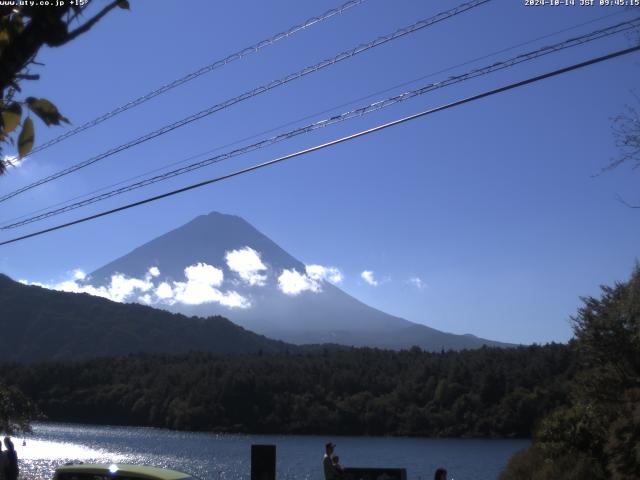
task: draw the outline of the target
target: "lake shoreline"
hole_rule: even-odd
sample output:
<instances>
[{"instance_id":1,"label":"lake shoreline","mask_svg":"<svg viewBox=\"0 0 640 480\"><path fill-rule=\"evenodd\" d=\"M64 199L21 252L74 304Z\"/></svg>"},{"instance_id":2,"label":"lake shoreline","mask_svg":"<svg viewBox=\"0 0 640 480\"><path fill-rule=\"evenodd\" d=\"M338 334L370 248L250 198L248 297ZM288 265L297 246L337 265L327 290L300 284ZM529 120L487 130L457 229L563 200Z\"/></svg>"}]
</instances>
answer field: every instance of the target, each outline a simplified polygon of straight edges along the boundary
<instances>
[{"instance_id":1,"label":"lake shoreline","mask_svg":"<svg viewBox=\"0 0 640 480\"><path fill-rule=\"evenodd\" d=\"M361 438L394 438L448 440L516 440L531 441L532 437L504 436L437 436L403 435L390 434L384 435L354 434L334 433L324 433L302 432L298 433L280 432L259 432L232 430L215 430L217 431L205 430L175 429L170 428L144 425L82 422L78 422L61 420L38 420L31 425L72 425L82 427L129 428L149 429L159 431L182 433L204 434L237 435L275 435L298 436L329 436L335 438L345 437L346 438L354 437Z\"/></svg>"}]
</instances>

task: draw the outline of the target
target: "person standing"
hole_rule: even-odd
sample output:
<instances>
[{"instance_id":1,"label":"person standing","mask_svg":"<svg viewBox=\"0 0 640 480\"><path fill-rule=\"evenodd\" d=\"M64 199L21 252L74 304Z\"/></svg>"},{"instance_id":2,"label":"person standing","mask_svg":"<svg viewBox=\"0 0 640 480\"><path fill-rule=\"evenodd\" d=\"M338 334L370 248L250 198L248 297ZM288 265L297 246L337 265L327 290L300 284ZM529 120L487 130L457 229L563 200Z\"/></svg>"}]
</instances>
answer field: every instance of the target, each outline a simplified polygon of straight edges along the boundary
<instances>
[{"instance_id":1,"label":"person standing","mask_svg":"<svg viewBox=\"0 0 640 480\"><path fill-rule=\"evenodd\" d=\"M5 473L6 453L2 447L2 442L0 442L0 480L6 480L5 477Z\"/></svg>"},{"instance_id":2,"label":"person standing","mask_svg":"<svg viewBox=\"0 0 640 480\"><path fill-rule=\"evenodd\" d=\"M336 445L330 442L325 445L325 454L322 461L325 480L336 480L339 476L334 465L332 456Z\"/></svg>"},{"instance_id":3,"label":"person standing","mask_svg":"<svg viewBox=\"0 0 640 480\"><path fill-rule=\"evenodd\" d=\"M4 442L6 449L4 457L4 480L18 480L19 470L17 454L13 443L9 437L5 437Z\"/></svg>"}]
</instances>

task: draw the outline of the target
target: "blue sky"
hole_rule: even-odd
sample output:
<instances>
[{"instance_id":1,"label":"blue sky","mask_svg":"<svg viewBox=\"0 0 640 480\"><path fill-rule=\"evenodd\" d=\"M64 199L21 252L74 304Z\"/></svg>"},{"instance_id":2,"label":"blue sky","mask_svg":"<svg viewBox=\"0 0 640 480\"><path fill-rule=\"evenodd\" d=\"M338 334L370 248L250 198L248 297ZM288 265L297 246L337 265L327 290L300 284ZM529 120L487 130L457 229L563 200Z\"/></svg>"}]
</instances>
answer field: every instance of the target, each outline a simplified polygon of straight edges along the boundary
<instances>
[{"instance_id":1,"label":"blue sky","mask_svg":"<svg viewBox=\"0 0 640 480\"><path fill-rule=\"evenodd\" d=\"M621 205L616 195L640 204L639 173L628 166L594 177L617 153L611 133L611 119L632 102L640 71L640 56L635 54L450 110L265 170L79 226L0 248L0 270L14 278L40 282L63 281L76 267L88 272L169 230L212 210L240 215L304 263L336 266L344 273L342 288L362 301L390 313L446 331L514 342L566 341L571 333L568 319L580 304L579 296L598 294L598 285L627 279L640 252L640 212ZM367 102L336 108L343 104L392 87L381 98L635 16L636 12L615 7L526 7L520 1L496 0L485 5L238 105L1 204L0 213L3 221L328 109L336 114ZM165 2L133 1L131 12L116 10L83 38L66 46L40 52L42 80L26 86L24 94L49 98L76 126L173 79L340 4L334 1L297 2L291 1ZM228 98L458 4L452 1L431 2L367 0L364 4L282 42L200 78L30 158L0 179L0 192L9 191ZM459 85L208 168L1 236L4 239L220 174L510 82L630 45L630 38L618 35ZM617 12L612 16L532 44L404 87L397 85L522 42ZM63 129L36 125L36 144L58 135ZM371 271L380 284L371 286L360 277L363 271ZM407 281L420 277L422 289Z\"/></svg>"}]
</instances>

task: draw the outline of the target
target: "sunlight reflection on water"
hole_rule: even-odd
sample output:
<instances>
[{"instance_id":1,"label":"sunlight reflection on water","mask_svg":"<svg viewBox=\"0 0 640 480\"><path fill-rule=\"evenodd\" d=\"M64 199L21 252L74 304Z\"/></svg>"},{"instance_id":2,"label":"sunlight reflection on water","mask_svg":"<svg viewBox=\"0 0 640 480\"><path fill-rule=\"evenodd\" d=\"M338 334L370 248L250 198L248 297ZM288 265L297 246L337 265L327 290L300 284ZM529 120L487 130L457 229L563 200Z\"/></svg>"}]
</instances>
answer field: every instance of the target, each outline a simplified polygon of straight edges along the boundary
<instances>
[{"instance_id":1,"label":"sunlight reflection on water","mask_svg":"<svg viewBox=\"0 0 640 480\"><path fill-rule=\"evenodd\" d=\"M104 450L92 448L79 444L64 442L34 439L29 439L24 446L18 439L16 443L20 458L20 464L21 478L32 479L50 479L56 467L68 462L100 463L117 462L123 463L127 462L127 456Z\"/></svg>"},{"instance_id":2,"label":"sunlight reflection on water","mask_svg":"<svg viewBox=\"0 0 640 480\"><path fill-rule=\"evenodd\" d=\"M19 456L24 460L59 460L64 458L84 461L98 459L111 459L111 461L123 461L124 455L111 454L103 450L99 450L87 447L83 445L63 442L59 442L40 440L30 440L25 446L19 446L21 455Z\"/></svg>"}]
</instances>

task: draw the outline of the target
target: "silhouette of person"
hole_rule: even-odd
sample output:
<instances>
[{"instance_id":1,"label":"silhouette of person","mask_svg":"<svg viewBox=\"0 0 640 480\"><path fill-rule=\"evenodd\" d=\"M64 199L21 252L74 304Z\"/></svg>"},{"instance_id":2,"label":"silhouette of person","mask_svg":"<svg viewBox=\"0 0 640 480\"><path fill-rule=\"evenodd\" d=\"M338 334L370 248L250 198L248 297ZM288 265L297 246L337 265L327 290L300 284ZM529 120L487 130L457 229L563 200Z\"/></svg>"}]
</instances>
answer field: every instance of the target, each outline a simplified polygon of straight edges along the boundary
<instances>
[{"instance_id":1,"label":"silhouette of person","mask_svg":"<svg viewBox=\"0 0 640 480\"><path fill-rule=\"evenodd\" d=\"M434 480L447 480L447 471L443 468L439 468L435 471Z\"/></svg>"},{"instance_id":2,"label":"silhouette of person","mask_svg":"<svg viewBox=\"0 0 640 480\"><path fill-rule=\"evenodd\" d=\"M335 448L335 444L328 442L325 446L325 454L322 461L325 480L336 480L339 476L338 472L334 465L332 456Z\"/></svg>"},{"instance_id":3,"label":"silhouette of person","mask_svg":"<svg viewBox=\"0 0 640 480\"><path fill-rule=\"evenodd\" d=\"M5 437L4 442L6 449L4 465L4 476L5 480L17 480L18 478L19 471L17 454L14 447L13 443L9 437Z\"/></svg>"},{"instance_id":4,"label":"silhouette of person","mask_svg":"<svg viewBox=\"0 0 640 480\"><path fill-rule=\"evenodd\" d=\"M5 471L6 457L6 453L7 452L2 449L2 442L0 442L0 480L5 480Z\"/></svg>"}]
</instances>

